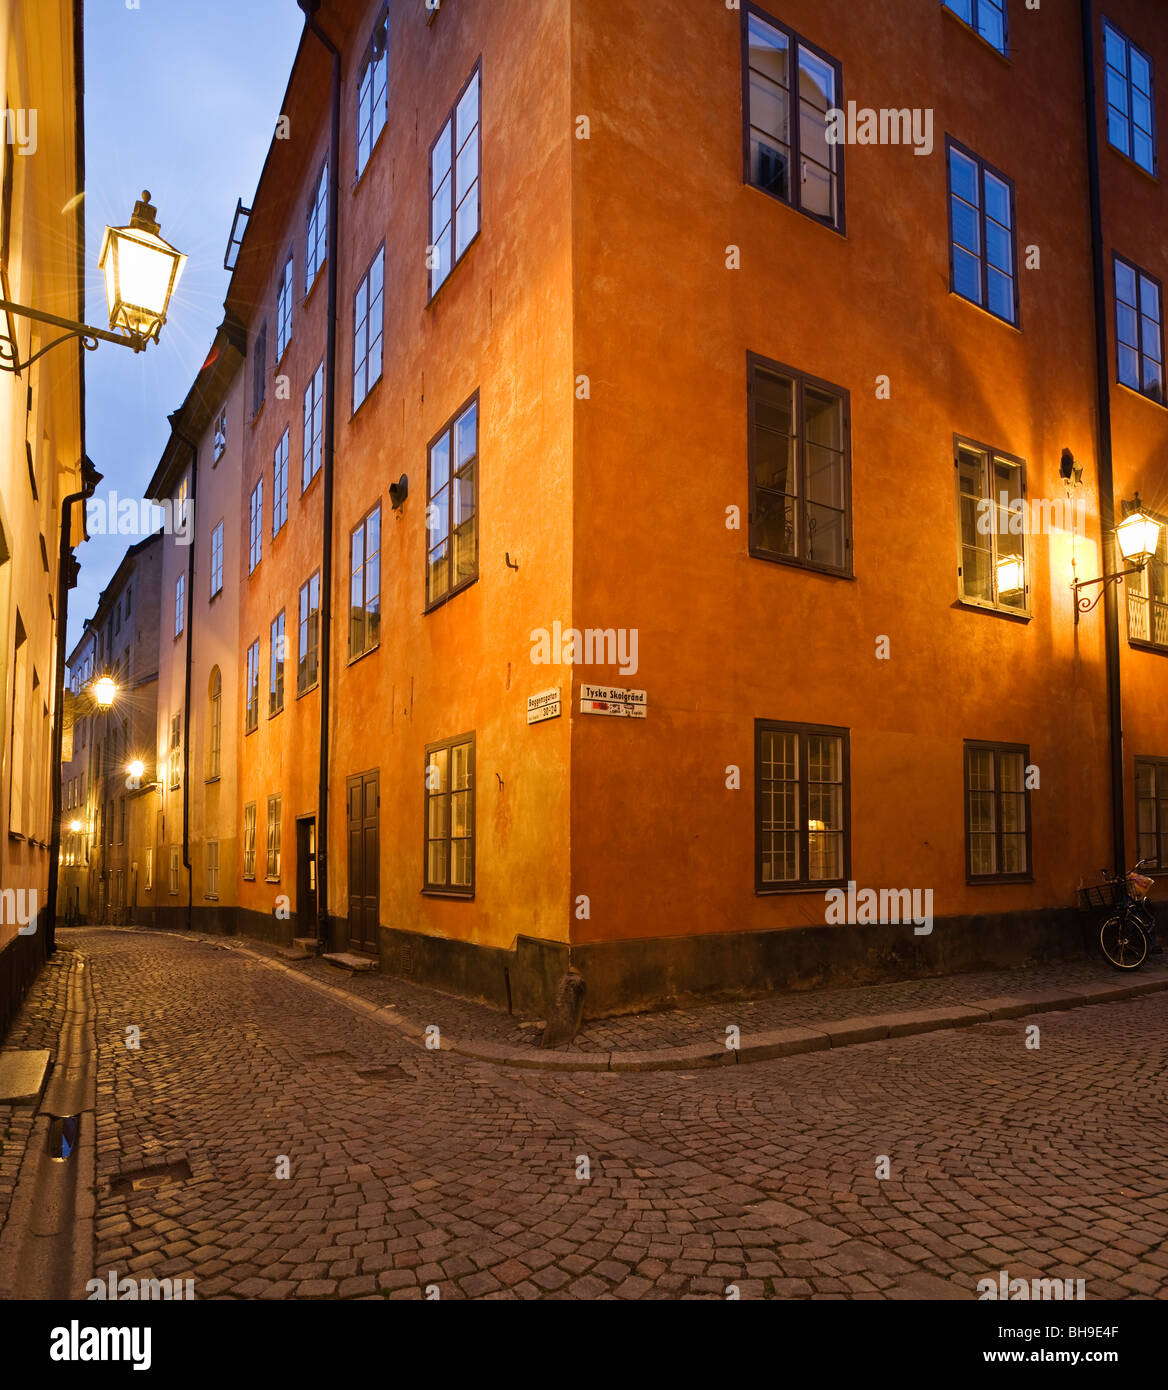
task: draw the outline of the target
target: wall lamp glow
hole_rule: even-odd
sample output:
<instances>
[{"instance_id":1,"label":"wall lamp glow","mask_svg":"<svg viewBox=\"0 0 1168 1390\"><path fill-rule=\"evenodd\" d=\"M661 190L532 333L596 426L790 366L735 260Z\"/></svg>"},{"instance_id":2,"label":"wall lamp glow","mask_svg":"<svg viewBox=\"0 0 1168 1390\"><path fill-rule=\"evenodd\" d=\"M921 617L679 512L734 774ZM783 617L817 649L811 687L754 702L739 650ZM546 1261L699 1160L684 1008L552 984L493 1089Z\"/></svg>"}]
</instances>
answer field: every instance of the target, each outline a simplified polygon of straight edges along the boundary
<instances>
[{"instance_id":1,"label":"wall lamp glow","mask_svg":"<svg viewBox=\"0 0 1168 1390\"><path fill-rule=\"evenodd\" d=\"M1121 557L1129 565L1126 569L1094 579L1074 582L1073 587L1076 602L1075 623L1079 622L1080 614L1092 611L1098 604L1110 583L1121 583L1125 577L1142 572L1157 552L1162 525L1144 509L1137 492L1132 502L1123 504L1125 518L1115 529L1115 537ZM1095 585L1101 586L1098 594L1092 599L1082 596L1080 590Z\"/></svg>"}]
</instances>

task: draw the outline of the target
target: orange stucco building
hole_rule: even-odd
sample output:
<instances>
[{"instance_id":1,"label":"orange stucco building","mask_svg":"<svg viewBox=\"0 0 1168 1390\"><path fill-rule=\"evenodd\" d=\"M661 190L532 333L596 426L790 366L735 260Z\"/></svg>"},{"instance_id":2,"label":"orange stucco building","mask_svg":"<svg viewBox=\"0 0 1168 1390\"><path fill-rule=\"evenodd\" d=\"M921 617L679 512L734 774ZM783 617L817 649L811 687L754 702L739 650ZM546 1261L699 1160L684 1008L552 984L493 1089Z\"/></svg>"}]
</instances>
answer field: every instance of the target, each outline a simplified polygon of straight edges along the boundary
<instances>
[{"instance_id":1,"label":"orange stucco building","mask_svg":"<svg viewBox=\"0 0 1168 1390\"><path fill-rule=\"evenodd\" d=\"M229 928L378 956L383 968L538 1014L569 965L583 973L595 1014L711 991L796 986L1078 953L1088 945L1075 890L1104 864L1150 855L1168 871L1168 550L1120 583L1071 588L1123 568L1112 533L1129 505L1168 515L1163 357L1164 197L1156 166L1156 115L1168 66L1168 20L1153 0L1027 8L1011 0L876 4L820 0L631 7L608 0L419 4L327 1L311 11L257 195L233 228L228 314L246 345L243 366L204 368L194 450L206 470L221 406L238 492L196 512L196 567L210 564L211 528L224 522L236 557L220 602L200 579L192 591L191 747L205 746L210 668L223 674L222 726L233 724L234 794L216 791L217 894L205 903L193 868L192 911ZM904 894L915 921L842 921L834 892ZM177 487L178 435L151 487Z\"/></svg>"}]
</instances>

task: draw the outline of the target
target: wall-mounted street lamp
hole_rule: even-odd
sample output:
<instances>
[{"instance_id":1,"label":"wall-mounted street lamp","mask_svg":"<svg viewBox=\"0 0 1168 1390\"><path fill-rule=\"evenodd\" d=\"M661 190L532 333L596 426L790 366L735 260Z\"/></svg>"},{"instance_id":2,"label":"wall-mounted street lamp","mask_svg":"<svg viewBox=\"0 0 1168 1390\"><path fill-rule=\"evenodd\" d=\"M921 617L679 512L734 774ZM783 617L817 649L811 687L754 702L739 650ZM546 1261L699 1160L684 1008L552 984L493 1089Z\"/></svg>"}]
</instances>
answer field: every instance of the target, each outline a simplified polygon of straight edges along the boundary
<instances>
[{"instance_id":1,"label":"wall-mounted street lamp","mask_svg":"<svg viewBox=\"0 0 1168 1390\"><path fill-rule=\"evenodd\" d=\"M144 351L150 340L158 341L172 294L188 258L160 237L155 208L149 203L150 191L144 191L126 227L106 228L98 264L105 276L110 329L101 329L0 298L0 310L7 318L6 328L0 328L0 368L17 374L53 347L77 337L86 350L95 350L99 340L120 344L137 353ZM13 316L23 317L64 330L61 335L21 361Z\"/></svg>"},{"instance_id":2,"label":"wall-mounted street lamp","mask_svg":"<svg viewBox=\"0 0 1168 1390\"><path fill-rule=\"evenodd\" d=\"M80 833L83 824L78 820L75 819L70 822L69 830L75 834Z\"/></svg>"},{"instance_id":3,"label":"wall-mounted street lamp","mask_svg":"<svg viewBox=\"0 0 1168 1390\"><path fill-rule=\"evenodd\" d=\"M1132 502L1123 504L1125 518L1114 530L1120 555L1129 567L1116 573L1085 581L1074 581L1073 586L1076 601L1075 620L1077 626L1081 613L1091 612L1098 604L1109 584L1122 582L1125 577L1142 572L1157 552L1161 524L1145 511L1137 493ZM1092 599L1082 596L1080 590L1094 585L1100 585L1100 592Z\"/></svg>"},{"instance_id":4,"label":"wall-mounted street lamp","mask_svg":"<svg viewBox=\"0 0 1168 1390\"><path fill-rule=\"evenodd\" d=\"M95 681L92 689L93 697L99 709L107 711L113 706L117 693L117 686L113 679L107 675Z\"/></svg>"},{"instance_id":5,"label":"wall-mounted street lamp","mask_svg":"<svg viewBox=\"0 0 1168 1390\"><path fill-rule=\"evenodd\" d=\"M144 763L140 760L134 760L128 764L126 770L133 779L140 780L144 774L145 768Z\"/></svg>"}]
</instances>

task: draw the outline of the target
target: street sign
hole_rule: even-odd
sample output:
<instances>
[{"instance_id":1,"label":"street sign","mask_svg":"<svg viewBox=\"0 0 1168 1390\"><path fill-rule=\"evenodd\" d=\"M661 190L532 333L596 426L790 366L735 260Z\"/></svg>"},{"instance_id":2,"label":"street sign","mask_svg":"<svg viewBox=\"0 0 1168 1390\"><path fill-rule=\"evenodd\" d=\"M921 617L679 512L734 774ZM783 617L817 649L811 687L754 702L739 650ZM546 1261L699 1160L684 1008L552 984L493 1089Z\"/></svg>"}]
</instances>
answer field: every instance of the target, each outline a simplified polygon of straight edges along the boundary
<instances>
[{"instance_id":1,"label":"street sign","mask_svg":"<svg viewBox=\"0 0 1168 1390\"><path fill-rule=\"evenodd\" d=\"M643 690L634 690L612 687L580 685L580 713L620 717L647 718L647 692Z\"/></svg>"},{"instance_id":2,"label":"street sign","mask_svg":"<svg viewBox=\"0 0 1168 1390\"><path fill-rule=\"evenodd\" d=\"M529 725L560 717L562 713L561 693L559 687L528 697L527 703L527 721Z\"/></svg>"}]
</instances>

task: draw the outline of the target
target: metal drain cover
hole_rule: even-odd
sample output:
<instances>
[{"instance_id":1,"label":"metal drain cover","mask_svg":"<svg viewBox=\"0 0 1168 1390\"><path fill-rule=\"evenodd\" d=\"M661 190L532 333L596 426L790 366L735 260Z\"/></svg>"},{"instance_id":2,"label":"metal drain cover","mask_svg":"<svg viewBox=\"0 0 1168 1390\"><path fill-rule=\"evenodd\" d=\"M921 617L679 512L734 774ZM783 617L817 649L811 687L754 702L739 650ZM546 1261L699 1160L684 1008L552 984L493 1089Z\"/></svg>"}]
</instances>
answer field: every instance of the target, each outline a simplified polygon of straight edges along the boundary
<instances>
[{"instance_id":1,"label":"metal drain cover","mask_svg":"<svg viewBox=\"0 0 1168 1390\"><path fill-rule=\"evenodd\" d=\"M118 1193L148 1190L187 1180L191 1177L191 1171L186 1159L170 1164L154 1165L123 1173L111 1180L111 1192Z\"/></svg>"}]
</instances>

